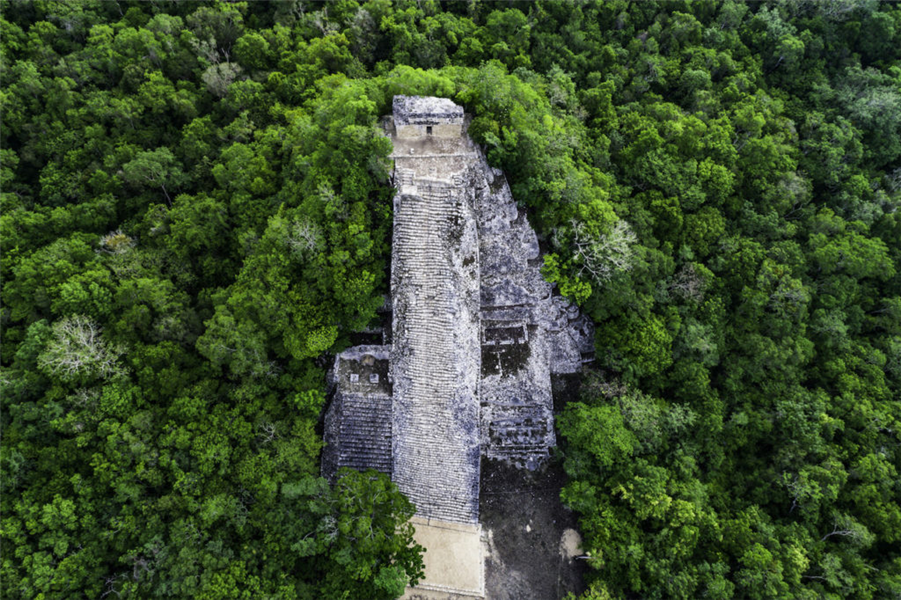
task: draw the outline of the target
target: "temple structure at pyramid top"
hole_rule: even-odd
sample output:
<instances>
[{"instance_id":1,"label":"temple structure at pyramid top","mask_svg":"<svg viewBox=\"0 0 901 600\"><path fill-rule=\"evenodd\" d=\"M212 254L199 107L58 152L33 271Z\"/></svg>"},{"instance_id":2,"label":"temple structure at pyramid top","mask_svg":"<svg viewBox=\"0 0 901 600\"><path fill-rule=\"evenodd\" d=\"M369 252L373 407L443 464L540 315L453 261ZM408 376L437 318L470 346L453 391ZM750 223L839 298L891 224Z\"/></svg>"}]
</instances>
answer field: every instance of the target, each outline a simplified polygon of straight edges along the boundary
<instances>
[{"instance_id":1,"label":"temple structure at pyramid top","mask_svg":"<svg viewBox=\"0 0 901 600\"><path fill-rule=\"evenodd\" d=\"M463 108L455 104L451 100L444 98L405 96L395 96L393 106L393 118L394 134L397 138L404 139L420 138L429 136L443 138L459 138L463 136L464 113Z\"/></svg>"}]
</instances>

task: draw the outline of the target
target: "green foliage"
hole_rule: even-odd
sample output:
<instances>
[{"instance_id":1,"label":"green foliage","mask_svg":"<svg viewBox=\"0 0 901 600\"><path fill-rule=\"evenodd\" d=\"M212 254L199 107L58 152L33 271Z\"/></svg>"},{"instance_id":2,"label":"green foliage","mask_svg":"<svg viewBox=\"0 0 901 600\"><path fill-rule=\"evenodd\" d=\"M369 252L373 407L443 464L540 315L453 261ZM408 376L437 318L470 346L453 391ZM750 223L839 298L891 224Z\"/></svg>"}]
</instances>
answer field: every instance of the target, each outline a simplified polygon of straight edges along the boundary
<instances>
[{"instance_id":1,"label":"green foliage","mask_svg":"<svg viewBox=\"0 0 901 600\"><path fill-rule=\"evenodd\" d=\"M506 176L546 249L543 274L596 321L597 370L559 417L563 461L570 478L563 497L579 513L590 569L588 598L886 598L901 594L899 455L901 423L901 169L901 11L892 3L812 2L538 2L527 5L438 2L117 3L33 1L0 6L0 202L2 503L0 593L5 597L393 598L421 575L421 551L411 540L409 504L382 475L348 473L333 487L318 478L318 420L326 401L323 365L373 321L388 289L391 214L390 143L376 127L396 94L438 95L462 103L473 118L468 130Z\"/></svg>"}]
</instances>

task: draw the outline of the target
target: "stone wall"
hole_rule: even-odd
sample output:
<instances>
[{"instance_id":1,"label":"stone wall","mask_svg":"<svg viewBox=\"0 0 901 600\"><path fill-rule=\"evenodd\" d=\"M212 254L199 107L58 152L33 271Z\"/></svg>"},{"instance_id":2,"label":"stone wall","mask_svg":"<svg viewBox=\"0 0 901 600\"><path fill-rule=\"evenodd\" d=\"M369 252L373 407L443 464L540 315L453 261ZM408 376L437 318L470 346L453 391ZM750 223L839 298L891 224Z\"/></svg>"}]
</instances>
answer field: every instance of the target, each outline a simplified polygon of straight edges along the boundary
<instances>
[{"instance_id":1,"label":"stone wall","mask_svg":"<svg viewBox=\"0 0 901 600\"><path fill-rule=\"evenodd\" d=\"M538 316L540 306L552 298L552 287L540 274L540 253L538 241L523 212L516 206L503 174L490 168L481 154L478 165L490 183L480 195L478 215L480 226L482 355L481 419L482 451L487 456L533 469L549 456L549 448L555 446L548 338Z\"/></svg>"},{"instance_id":2,"label":"stone wall","mask_svg":"<svg viewBox=\"0 0 901 600\"><path fill-rule=\"evenodd\" d=\"M347 350L336 357L333 373L336 385L336 392L325 418L324 437L326 444L322 457L322 474L333 481L338 468L347 467L362 471L370 468L391 475L393 462L392 447L392 409L393 399L389 365L390 349L385 346L358 346Z\"/></svg>"},{"instance_id":3,"label":"stone wall","mask_svg":"<svg viewBox=\"0 0 901 600\"><path fill-rule=\"evenodd\" d=\"M442 138L453 138L461 136L464 117L463 108L444 98L399 96L395 96L393 102L394 124L396 128L396 137L402 139L412 139L432 136Z\"/></svg>"},{"instance_id":4,"label":"stone wall","mask_svg":"<svg viewBox=\"0 0 901 600\"><path fill-rule=\"evenodd\" d=\"M432 136L440 138L450 138L459 137L462 132L462 124L444 124L432 126L418 125L405 125L397 126L397 136L400 138L411 139L422 138Z\"/></svg>"}]
</instances>

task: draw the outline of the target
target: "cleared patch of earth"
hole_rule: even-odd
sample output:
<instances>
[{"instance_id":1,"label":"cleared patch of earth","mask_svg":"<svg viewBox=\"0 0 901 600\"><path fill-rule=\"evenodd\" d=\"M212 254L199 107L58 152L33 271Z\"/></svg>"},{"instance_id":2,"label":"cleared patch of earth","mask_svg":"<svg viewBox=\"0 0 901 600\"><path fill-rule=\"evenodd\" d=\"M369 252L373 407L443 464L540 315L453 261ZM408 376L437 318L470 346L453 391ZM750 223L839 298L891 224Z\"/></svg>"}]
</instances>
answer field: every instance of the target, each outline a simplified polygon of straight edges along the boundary
<instances>
[{"instance_id":1,"label":"cleared patch of earth","mask_svg":"<svg viewBox=\"0 0 901 600\"><path fill-rule=\"evenodd\" d=\"M581 553L576 515L561 504L559 494L566 478L559 463L552 461L540 470L532 472L514 468L498 461L483 459L481 471L480 518L487 541L485 584L487 600L559 600L569 592L580 593L584 590L583 575L586 568L584 561L574 559Z\"/></svg>"}]
</instances>

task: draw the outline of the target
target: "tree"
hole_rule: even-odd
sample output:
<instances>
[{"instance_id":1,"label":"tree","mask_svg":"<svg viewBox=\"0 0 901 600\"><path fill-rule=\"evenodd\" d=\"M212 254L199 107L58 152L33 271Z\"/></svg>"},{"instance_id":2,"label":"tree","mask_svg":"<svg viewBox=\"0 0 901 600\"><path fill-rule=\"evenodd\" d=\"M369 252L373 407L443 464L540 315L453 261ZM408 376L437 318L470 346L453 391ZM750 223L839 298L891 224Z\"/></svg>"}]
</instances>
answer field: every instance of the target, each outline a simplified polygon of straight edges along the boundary
<instances>
[{"instance_id":1,"label":"tree","mask_svg":"<svg viewBox=\"0 0 901 600\"><path fill-rule=\"evenodd\" d=\"M239 64L232 63L217 63L209 66L204 72L202 76L202 80L211 94L220 98L226 96L231 85L240 74L242 70Z\"/></svg>"},{"instance_id":2,"label":"tree","mask_svg":"<svg viewBox=\"0 0 901 600\"><path fill-rule=\"evenodd\" d=\"M39 355L37 363L39 368L47 374L65 382L85 382L97 378L108 379L122 372L122 367L118 359L126 350L106 341L101 335L101 328L89 319L80 315L74 315L52 324L53 338L49 341L44 351Z\"/></svg>"},{"instance_id":3,"label":"tree","mask_svg":"<svg viewBox=\"0 0 901 600\"><path fill-rule=\"evenodd\" d=\"M579 514L590 597L695 598L768 597L873 599L900 595L899 401L901 394L901 278L899 11L893 3L790 0L767 3L539 3L514 7L475 2L192 3L34 2L1 3L0 166L0 307L0 471L3 557L0 561L0 596L18 597L388 598L419 577L420 558L406 521L412 509L384 476L350 473L332 486L317 476L322 440L315 431L325 398L328 359L374 322L387 290L391 227L390 142L378 128L395 94L436 95L461 103L472 119L467 130L505 177L546 251L543 272L596 323L596 362L587 364L580 395L562 406L559 455L569 476L563 499Z\"/></svg>"},{"instance_id":4,"label":"tree","mask_svg":"<svg viewBox=\"0 0 901 600\"><path fill-rule=\"evenodd\" d=\"M624 221L619 221L608 234L593 235L585 224L573 220L572 227L574 234L574 261L579 270L578 275L586 272L596 281L600 283L610 279L615 273L631 270L633 259L633 246L637 240L628 223Z\"/></svg>"},{"instance_id":5,"label":"tree","mask_svg":"<svg viewBox=\"0 0 901 600\"><path fill-rule=\"evenodd\" d=\"M365 597L390 599L402 594L406 585L416 585L423 575L422 547L413 542L413 527L408 521L415 509L411 503L398 493L396 486L383 475L371 471L364 473L346 471L341 473L333 493L333 503L329 521L334 529L323 532L334 540L329 544L328 555L333 562L326 572L320 589L325 596L334 595L348 589L348 580L356 582L357 593Z\"/></svg>"},{"instance_id":6,"label":"tree","mask_svg":"<svg viewBox=\"0 0 901 600\"><path fill-rule=\"evenodd\" d=\"M185 182L185 176L176 158L168 148L163 147L152 151L142 151L122 167L123 177L128 183L140 188L158 188L163 191L167 203L171 208L172 200L168 189L177 190L179 186Z\"/></svg>"},{"instance_id":7,"label":"tree","mask_svg":"<svg viewBox=\"0 0 901 600\"><path fill-rule=\"evenodd\" d=\"M834 97L851 121L866 133L867 143L867 154L875 163L876 168L889 164L901 154L901 120L898 116L901 111L901 91L896 80L874 69L862 69L858 67L848 67L835 92Z\"/></svg>"}]
</instances>

